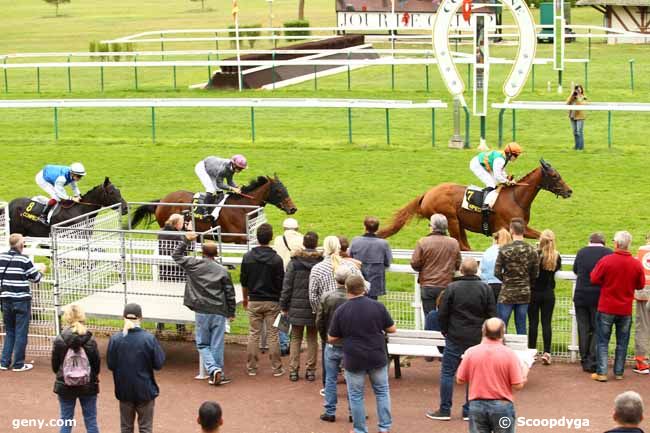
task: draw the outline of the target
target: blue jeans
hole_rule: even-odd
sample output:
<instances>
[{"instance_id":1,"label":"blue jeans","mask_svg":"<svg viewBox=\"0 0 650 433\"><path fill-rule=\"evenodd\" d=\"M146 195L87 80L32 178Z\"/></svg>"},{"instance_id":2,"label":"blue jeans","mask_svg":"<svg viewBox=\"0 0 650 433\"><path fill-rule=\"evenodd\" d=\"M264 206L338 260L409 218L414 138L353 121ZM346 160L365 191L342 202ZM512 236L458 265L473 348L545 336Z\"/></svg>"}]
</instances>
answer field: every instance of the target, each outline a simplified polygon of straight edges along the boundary
<instances>
[{"instance_id":1,"label":"blue jeans","mask_svg":"<svg viewBox=\"0 0 650 433\"><path fill-rule=\"evenodd\" d=\"M226 317L216 314L209 314L195 313L196 317L196 345L199 352L203 359L204 366L208 374L212 374L215 370L219 370L223 371L224 365L224 341Z\"/></svg>"},{"instance_id":2,"label":"blue jeans","mask_svg":"<svg viewBox=\"0 0 650 433\"><path fill-rule=\"evenodd\" d=\"M575 141L574 150L584 150L584 120L576 120L570 119Z\"/></svg>"},{"instance_id":3,"label":"blue jeans","mask_svg":"<svg viewBox=\"0 0 650 433\"><path fill-rule=\"evenodd\" d=\"M623 375L625 362L630 335L632 319L632 316L623 316L613 315L597 312L596 317L597 347L597 373L600 375L606 375L608 370L607 366L608 360L608 349L613 326L616 325L616 343L614 367L614 374L619 376Z\"/></svg>"},{"instance_id":4,"label":"blue jeans","mask_svg":"<svg viewBox=\"0 0 650 433\"><path fill-rule=\"evenodd\" d=\"M514 433L516 420L514 406L511 402L500 400L472 400L469 404L469 433Z\"/></svg>"},{"instance_id":5,"label":"blue jeans","mask_svg":"<svg viewBox=\"0 0 650 433\"><path fill-rule=\"evenodd\" d=\"M440 377L440 411L446 413L450 413L452 405L453 391L455 383L455 376L461 361L461 358L464 352L463 348L458 345L449 339L447 339L442 361ZM467 384L466 386L466 401L463 407L463 415L466 415L468 410L467 395Z\"/></svg>"},{"instance_id":6,"label":"blue jeans","mask_svg":"<svg viewBox=\"0 0 650 433\"><path fill-rule=\"evenodd\" d=\"M97 422L97 395L90 396L83 396L79 397L80 405L81 403L82 412L87 433L99 433ZM76 401L78 399L65 399L59 396L60 412L60 420L74 420L74 416ZM70 433L72 430L72 423L69 422L60 428L60 433Z\"/></svg>"},{"instance_id":7,"label":"blue jeans","mask_svg":"<svg viewBox=\"0 0 650 433\"><path fill-rule=\"evenodd\" d=\"M509 320L514 309L516 333L520 335L527 335L526 327L527 313L529 304L507 304L497 303L497 314L504 322L507 330Z\"/></svg>"},{"instance_id":8,"label":"blue jeans","mask_svg":"<svg viewBox=\"0 0 650 433\"><path fill-rule=\"evenodd\" d=\"M378 429L380 433L389 431L392 425L391 406L388 377L388 365L380 368L370 370L354 371L345 370L348 394L353 422L353 429L354 433L367 433L364 399L365 378L368 374L376 399L378 421Z\"/></svg>"},{"instance_id":9,"label":"blue jeans","mask_svg":"<svg viewBox=\"0 0 650 433\"><path fill-rule=\"evenodd\" d=\"M1 300L4 327L6 332L0 365L8 368L12 366L12 353L13 355L13 368L22 368L25 362L25 354L27 343L28 332L31 315L31 300L22 300L18 301L5 298Z\"/></svg>"},{"instance_id":10,"label":"blue jeans","mask_svg":"<svg viewBox=\"0 0 650 433\"><path fill-rule=\"evenodd\" d=\"M288 352L290 347L290 338L288 334L282 331L279 331L278 334L279 334L279 338L280 350L283 352Z\"/></svg>"},{"instance_id":11,"label":"blue jeans","mask_svg":"<svg viewBox=\"0 0 650 433\"><path fill-rule=\"evenodd\" d=\"M326 415L335 415L337 403L337 381L339 369L343 362L343 351L341 347L337 347L326 343L324 353L325 387L324 407Z\"/></svg>"}]
</instances>

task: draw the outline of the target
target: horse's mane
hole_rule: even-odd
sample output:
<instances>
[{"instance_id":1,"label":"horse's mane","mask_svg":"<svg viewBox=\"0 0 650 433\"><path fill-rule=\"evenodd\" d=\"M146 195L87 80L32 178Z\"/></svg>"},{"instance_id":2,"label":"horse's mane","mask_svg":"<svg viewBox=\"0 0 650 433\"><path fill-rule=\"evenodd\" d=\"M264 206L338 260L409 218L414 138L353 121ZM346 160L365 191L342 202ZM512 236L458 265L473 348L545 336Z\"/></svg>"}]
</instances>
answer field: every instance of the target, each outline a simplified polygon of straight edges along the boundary
<instances>
[{"instance_id":1,"label":"horse's mane","mask_svg":"<svg viewBox=\"0 0 650 433\"><path fill-rule=\"evenodd\" d=\"M532 170L528 173L522 177L518 180L518 183L525 183L524 181L526 180L541 168L542 167L536 167L536 168Z\"/></svg>"},{"instance_id":2,"label":"horse's mane","mask_svg":"<svg viewBox=\"0 0 650 433\"><path fill-rule=\"evenodd\" d=\"M248 185L242 187L242 192L244 193L248 193L252 192L263 185L270 181L269 180L268 178L264 176L259 176L259 177L250 181Z\"/></svg>"}]
</instances>

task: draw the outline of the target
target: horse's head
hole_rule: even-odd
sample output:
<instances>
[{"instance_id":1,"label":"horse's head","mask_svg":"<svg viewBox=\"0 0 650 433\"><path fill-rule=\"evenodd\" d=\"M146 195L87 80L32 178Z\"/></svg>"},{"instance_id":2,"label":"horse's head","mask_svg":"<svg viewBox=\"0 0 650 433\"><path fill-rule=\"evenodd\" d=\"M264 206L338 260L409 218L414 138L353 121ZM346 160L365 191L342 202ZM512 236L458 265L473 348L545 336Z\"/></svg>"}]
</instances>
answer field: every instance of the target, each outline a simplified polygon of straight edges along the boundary
<instances>
[{"instance_id":1,"label":"horse's head","mask_svg":"<svg viewBox=\"0 0 650 433\"><path fill-rule=\"evenodd\" d=\"M563 180L558 171L541 158L540 162L541 166L542 178L540 185L541 188L564 198L569 198L572 194L572 190L568 184Z\"/></svg>"},{"instance_id":2,"label":"horse's head","mask_svg":"<svg viewBox=\"0 0 650 433\"><path fill-rule=\"evenodd\" d=\"M121 212L124 216L127 212L127 203L122 197L119 188L110 182L110 180L107 176L102 184L97 186L87 193L81 200L104 207L111 206L120 203L121 205Z\"/></svg>"},{"instance_id":3,"label":"horse's head","mask_svg":"<svg viewBox=\"0 0 650 433\"><path fill-rule=\"evenodd\" d=\"M269 193L266 201L274 205L288 214L291 215L297 212L297 208L290 197L286 188L276 174L273 178L268 178L270 185Z\"/></svg>"}]
</instances>

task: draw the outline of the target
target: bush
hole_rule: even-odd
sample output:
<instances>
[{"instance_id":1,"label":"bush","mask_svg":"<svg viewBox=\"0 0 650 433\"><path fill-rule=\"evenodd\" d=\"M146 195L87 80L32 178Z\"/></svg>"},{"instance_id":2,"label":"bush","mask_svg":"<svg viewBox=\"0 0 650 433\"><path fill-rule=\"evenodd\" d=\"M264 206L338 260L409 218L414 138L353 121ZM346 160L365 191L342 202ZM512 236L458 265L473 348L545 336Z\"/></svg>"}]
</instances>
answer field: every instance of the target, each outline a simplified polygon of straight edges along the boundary
<instances>
[{"instance_id":1,"label":"bush","mask_svg":"<svg viewBox=\"0 0 650 433\"><path fill-rule=\"evenodd\" d=\"M294 20L285 22L284 21L283 27L287 28L304 27L310 27L309 21L305 20ZM311 34L309 30L285 30L284 33L285 36L308 36ZM288 38L287 41L290 42L297 41L301 41L301 39L294 39Z\"/></svg>"},{"instance_id":2,"label":"bush","mask_svg":"<svg viewBox=\"0 0 650 433\"><path fill-rule=\"evenodd\" d=\"M108 44L98 41L94 40L89 42L89 52L108 52L109 48ZM104 61L108 60L107 56L94 56L90 59L93 61Z\"/></svg>"},{"instance_id":3,"label":"bush","mask_svg":"<svg viewBox=\"0 0 650 433\"><path fill-rule=\"evenodd\" d=\"M239 34L240 38L249 37L259 37L262 33L258 30L245 30L248 29L258 29L263 26L260 24L254 24L250 25L239 25ZM236 36L235 25L229 25L228 28L230 31L228 36L233 38ZM250 48L253 48L257 40L250 40L240 41L243 42L247 42ZM236 48L236 40L230 40L230 46L232 49Z\"/></svg>"}]
</instances>

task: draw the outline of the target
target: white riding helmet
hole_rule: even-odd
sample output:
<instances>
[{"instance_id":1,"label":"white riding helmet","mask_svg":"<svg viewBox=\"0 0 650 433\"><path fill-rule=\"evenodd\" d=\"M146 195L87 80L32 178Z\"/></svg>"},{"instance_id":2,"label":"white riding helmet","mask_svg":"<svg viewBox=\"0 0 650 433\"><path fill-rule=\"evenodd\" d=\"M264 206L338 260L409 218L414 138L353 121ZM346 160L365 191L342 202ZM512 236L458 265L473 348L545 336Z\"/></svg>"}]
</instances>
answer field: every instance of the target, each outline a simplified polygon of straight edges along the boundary
<instances>
[{"instance_id":1,"label":"white riding helmet","mask_svg":"<svg viewBox=\"0 0 650 433\"><path fill-rule=\"evenodd\" d=\"M82 163L77 162L70 164L70 169L71 173L80 176L84 176L86 175L86 171Z\"/></svg>"}]
</instances>

